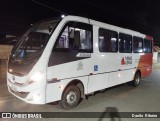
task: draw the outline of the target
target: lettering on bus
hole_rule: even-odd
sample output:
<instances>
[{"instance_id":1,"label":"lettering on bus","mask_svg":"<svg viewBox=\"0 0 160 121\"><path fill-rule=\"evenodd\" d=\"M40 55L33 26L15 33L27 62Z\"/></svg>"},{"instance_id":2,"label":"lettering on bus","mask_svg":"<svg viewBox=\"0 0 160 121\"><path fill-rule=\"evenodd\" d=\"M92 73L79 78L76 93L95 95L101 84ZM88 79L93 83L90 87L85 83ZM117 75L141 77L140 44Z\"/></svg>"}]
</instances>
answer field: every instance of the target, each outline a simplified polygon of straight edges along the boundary
<instances>
[{"instance_id":1,"label":"lettering on bus","mask_svg":"<svg viewBox=\"0 0 160 121\"><path fill-rule=\"evenodd\" d=\"M121 61L121 65L125 65L132 64L132 56L126 56L124 57L123 57Z\"/></svg>"}]
</instances>

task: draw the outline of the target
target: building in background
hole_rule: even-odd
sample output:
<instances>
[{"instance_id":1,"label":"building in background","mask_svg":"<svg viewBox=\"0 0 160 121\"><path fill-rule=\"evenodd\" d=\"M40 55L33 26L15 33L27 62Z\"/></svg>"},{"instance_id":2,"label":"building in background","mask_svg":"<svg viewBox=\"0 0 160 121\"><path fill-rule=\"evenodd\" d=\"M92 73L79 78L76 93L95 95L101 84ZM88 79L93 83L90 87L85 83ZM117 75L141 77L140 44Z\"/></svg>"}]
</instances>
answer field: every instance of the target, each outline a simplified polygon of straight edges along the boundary
<instances>
[{"instance_id":1,"label":"building in background","mask_svg":"<svg viewBox=\"0 0 160 121\"><path fill-rule=\"evenodd\" d=\"M1 34L0 37L0 45L14 45L17 41L16 36L14 35L5 35Z\"/></svg>"}]
</instances>

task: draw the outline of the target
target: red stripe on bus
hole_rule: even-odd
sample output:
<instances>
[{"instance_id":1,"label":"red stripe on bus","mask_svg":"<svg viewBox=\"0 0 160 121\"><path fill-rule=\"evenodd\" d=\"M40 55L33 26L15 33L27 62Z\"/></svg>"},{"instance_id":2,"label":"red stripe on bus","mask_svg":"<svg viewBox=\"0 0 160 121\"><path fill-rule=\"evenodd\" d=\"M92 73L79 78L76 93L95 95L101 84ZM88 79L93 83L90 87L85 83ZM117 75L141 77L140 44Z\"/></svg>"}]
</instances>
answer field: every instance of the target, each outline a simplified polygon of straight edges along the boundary
<instances>
[{"instance_id":1,"label":"red stripe on bus","mask_svg":"<svg viewBox=\"0 0 160 121\"><path fill-rule=\"evenodd\" d=\"M142 78L148 76L152 71L152 58L153 54L152 53L148 53L148 54L141 55L140 58L137 68L138 71L138 68L141 72L141 76Z\"/></svg>"}]
</instances>

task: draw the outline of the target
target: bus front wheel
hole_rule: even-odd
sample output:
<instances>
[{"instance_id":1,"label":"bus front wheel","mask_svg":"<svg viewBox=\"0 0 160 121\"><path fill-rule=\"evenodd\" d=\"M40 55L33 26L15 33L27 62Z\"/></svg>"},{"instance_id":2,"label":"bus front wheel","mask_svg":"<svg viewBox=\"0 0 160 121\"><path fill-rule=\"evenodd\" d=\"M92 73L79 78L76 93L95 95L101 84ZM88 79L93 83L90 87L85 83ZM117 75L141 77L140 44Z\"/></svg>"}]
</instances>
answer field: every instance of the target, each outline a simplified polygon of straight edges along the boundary
<instances>
[{"instance_id":1,"label":"bus front wheel","mask_svg":"<svg viewBox=\"0 0 160 121\"><path fill-rule=\"evenodd\" d=\"M60 106L65 109L71 109L77 106L80 100L80 91L78 87L73 85L72 85L68 87L64 92L62 96L61 102L60 100L59 102Z\"/></svg>"}]
</instances>

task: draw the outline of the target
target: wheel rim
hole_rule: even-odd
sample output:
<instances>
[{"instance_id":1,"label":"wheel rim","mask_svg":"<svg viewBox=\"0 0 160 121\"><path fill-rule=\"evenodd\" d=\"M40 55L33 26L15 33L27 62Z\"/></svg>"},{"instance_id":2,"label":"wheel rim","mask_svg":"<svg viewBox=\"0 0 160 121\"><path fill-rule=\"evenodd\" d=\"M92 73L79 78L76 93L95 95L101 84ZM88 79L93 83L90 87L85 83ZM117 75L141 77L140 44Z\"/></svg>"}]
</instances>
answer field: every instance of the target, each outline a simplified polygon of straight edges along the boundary
<instances>
[{"instance_id":1,"label":"wheel rim","mask_svg":"<svg viewBox=\"0 0 160 121\"><path fill-rule=\"evenodd\" d=\"M136 84L139 84L140 80L140 78L138 76L136 79Z\"/></svg>"},{"instance_id":2,"label":"wheel rim","mask_svg":"<svg viewBox=\"0 0 160 121\"><path fill-rule=\"evenodd\" d=\"M74 104L76 102L77 98L76 93L72 91L70 91L66 97L67 103L70 104Z\"/></svg>"}]
</instances>

